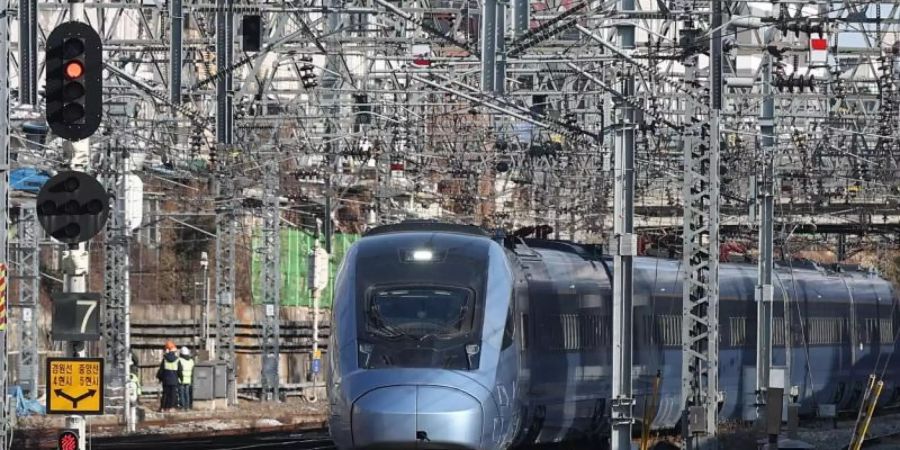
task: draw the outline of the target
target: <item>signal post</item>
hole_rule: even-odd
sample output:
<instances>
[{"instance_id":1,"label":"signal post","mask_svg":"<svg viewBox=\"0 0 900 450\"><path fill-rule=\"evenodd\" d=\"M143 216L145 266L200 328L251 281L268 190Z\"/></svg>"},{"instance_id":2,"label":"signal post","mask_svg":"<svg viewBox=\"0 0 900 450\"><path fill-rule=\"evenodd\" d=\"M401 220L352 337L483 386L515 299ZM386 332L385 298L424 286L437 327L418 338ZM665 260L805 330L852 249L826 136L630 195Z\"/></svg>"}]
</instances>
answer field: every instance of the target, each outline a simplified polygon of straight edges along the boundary
<instances>
[{"instance_id":1,"label":"signal post","mask_svg":"<svg viewBox=\"0 0 900 450\"><path fill-rule=\"evenodd\" d=\"M54 296L53 339L68 341L67 357L47 360L47 411L52 414L70 414L66 419L66 428L58 435L58 446L67 450L86 450L85 414L103 414L103 359L86 359L84 341L99 339L100 296L87 293L87 275L89 271L89 255L85 243L103 228L109 213L109 196L97 180L83 171L89 170L90 154L88 138L99 128L102 112L102 46L100 36L87 24L82 22L84 14L82 1L69 0L71 22L62 23L49 34L46 44L46 119L53 133L67 140L63 147L70 158L69 171L62 171L47 182L38 195L38 217L42 226L55 239L70 246L63 254L64 294Z\"/></svg>"}]
</instances>

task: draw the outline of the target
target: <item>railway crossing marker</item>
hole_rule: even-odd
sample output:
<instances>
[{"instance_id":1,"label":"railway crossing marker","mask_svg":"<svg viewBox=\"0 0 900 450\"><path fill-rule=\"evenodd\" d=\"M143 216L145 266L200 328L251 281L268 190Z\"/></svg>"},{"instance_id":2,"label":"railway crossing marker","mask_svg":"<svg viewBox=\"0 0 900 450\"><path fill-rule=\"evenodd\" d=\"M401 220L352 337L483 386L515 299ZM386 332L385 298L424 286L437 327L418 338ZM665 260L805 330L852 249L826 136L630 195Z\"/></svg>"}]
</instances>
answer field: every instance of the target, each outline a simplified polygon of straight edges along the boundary
<instances>
[{"instance_id":1,"label":"railway crossing marker","mask_svg":"<svg viewBox=\"0 0 900 450\"><path fill-rule=\"evenodd\" d=\"M104 401L103 358L47 358L47 382L46 386L47 398L47 414L67 414L98 415L103 413Z\"/></svg>"}]
</instances>

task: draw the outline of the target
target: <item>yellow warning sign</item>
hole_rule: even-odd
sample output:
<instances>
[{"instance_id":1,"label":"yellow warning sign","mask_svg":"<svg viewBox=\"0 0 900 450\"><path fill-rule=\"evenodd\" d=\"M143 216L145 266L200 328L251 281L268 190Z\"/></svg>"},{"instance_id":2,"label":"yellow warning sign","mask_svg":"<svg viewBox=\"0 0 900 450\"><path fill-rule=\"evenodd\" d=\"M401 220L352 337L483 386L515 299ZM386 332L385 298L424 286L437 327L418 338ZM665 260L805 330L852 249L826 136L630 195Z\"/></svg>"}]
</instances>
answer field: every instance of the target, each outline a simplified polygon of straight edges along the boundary
<instances>
[{"instance_id":1,"label":"yellow warning sign","mask_svg":"<svg viewBox=\"0 0 900 450\"><path fill-rule=\"evenodd\" d=\"M46 375L47 409L47 414L103 414L103 358L48 358Z\"/></svg>"}]
</instances>

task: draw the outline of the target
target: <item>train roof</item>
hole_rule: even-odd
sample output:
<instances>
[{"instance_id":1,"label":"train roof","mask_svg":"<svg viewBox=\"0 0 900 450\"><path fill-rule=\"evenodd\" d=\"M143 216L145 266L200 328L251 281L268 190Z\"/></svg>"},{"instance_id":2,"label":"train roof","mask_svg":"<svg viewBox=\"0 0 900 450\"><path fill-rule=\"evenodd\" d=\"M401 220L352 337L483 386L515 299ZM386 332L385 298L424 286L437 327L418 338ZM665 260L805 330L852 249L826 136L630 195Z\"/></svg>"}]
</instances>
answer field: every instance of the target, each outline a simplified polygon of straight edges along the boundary
<instances>
[{"instance_id":1,"label":"train roof","mask_svg":"<svg viewBox=\"0 0 900 450\"><path fill-rule=\"evenodd\" d=\"M426 220L407 220L399 223L379 226L367 231L363 236L381 235L386 234L410 232L433 232L462 234L489 238L490 234L482 228L472 225L467 225L444 223Z\"/></svg>"},{"instance_id":2,"label":"train roof","mask_svg":"<svg viewBox=\"0 0 900 450\"><path fill-rule=\"evenodd\" d=\"M576 243L571 241L557 240L529 239L524 239L524 244L530 248L554 250L577 255L587 260L594 260L603 258L602 247L598 245Z\"/></svg>"}]
</instances>

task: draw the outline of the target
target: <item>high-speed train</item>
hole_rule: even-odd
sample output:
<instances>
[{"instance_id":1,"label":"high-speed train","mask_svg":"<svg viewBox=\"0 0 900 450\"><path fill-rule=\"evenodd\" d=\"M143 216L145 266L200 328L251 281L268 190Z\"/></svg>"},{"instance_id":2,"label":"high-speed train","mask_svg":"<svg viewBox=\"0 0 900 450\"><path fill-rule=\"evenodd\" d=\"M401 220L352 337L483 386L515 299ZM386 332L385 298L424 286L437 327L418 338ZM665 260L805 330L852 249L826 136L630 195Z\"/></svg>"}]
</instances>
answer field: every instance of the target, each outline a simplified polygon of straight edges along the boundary
<instances>
[{"instance_id":1,"label":"high-speed train","mask_svg":"<svg viewBox=\"0 0 900 450\"><path fill-rule=\"evenodd\" d=\"M594 247L569 242L496 237L476 227L425 222L407 222L375 228L350 248L336 277L327 379L331 434L339 449L504 449L516 445L586 439L604 440L608 433L611 366L611 260ZM857 405L872 367L887 365L882 405L900 402L900 358L888 358L899 349L895 339L900 320L898 303L888 282L872 274L860 272L833 273L812 266L777 269L775 288L773 365L787 367L788 391L808 414L824 403L843 409ZM661 381L652 427L675 428L681 414L681 262L639 256L634 267L634 386L638 419L658 375ZM754 296L756 266L747 264L720 265L720 358L721 418L738 420L752 417L754 410L756 311Z\"/></svg>"}]
</instances>

